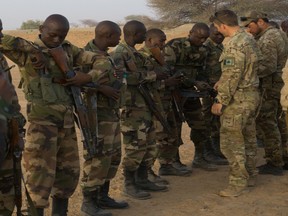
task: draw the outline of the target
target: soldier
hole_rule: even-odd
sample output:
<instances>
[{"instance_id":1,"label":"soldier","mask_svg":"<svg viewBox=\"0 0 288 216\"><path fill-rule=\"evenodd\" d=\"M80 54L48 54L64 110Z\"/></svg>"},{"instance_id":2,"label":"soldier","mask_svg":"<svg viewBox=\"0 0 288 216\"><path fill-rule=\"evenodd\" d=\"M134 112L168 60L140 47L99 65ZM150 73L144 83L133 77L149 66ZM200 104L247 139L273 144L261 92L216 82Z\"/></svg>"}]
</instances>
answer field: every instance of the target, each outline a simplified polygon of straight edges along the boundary
<instances>
[{"instance_id":1,"label":"soldier","mask_svg":"<svg viewBox=\"0 0 288 216\"><path fill-rule=\"evenodd\" d=\"M18 133L18 130L14 131L13 128L10 128L13 119L17 121L21 120L22 116L19 111L20 111L20 106L18 103L18 99L14 88L11 83L11 79L9 68L6 60L0 51L0 215L5 215L9 216L12 215L16 202L20 202L21 204L21 193L17 194L19 197L15 197L17 189L16 187L21 190L21 174L19 185L15 185L15 182L17 182L14 166L16 162L15 159L16 155L15 148L18 147L19 149L19 164L21 157L22 146L13 146L13 142L14 138L11 136L15 136L15 132ZM0 42L3 36L2 31L2 22L0 19ZM17 212L21 210L21 206L17 206ZM21 172L21 168L19 171Z\"/></svg>"},{"instance_id":2,"label":"soldier","mask_svg":"<svg viewBox=\"0 0 288 216\"><path fill-rule=\"evenodd\" d=\"M263 55L263 60L258 75L260 79L260 88L262 97L260 110L256 122L257 126L263 131L264 137L264 145L266 162L267 163L259 167L259 174L283 175L283 150L281 144L281 136L278 124L279 113L281 113L280 102L280 91L283 86L282 74L282 70L285 65L287 57L286 46L285 42L279 30L269 25L269 21L266 14L254 11L252 11L245 17L241 17L241 25L247 27L247 31L253 35Z\"/></svg>"},{"instance_id":3,"label":"soldier","mask_svg":"<svg viewBox=\"0 0 288 216\"><path fill-rule=\"evenodd\" d=\"M162 114L174 133L175 134L169 134L161 124L159 121L155 120L156 138L156 142L158 150L158 159L160 164L159 175L171 175L186 176L190 174L190 170L179 170L172 166L172 164L176 156L178 149L178 138L176 133L177 129L174 113L172 109L172 92L175 87L181 83L181 76L171 76L169 69L166 64L165 66L164 57L162 51L164 47L166 39L165 33L159 29L151 29L146 32L145 46L141 49L139 51L147 60L152 66L153 64L154 71L160 71L166 73L168 78L157 83L154 89L150 89L153 91L153 94L159 94L160 101L158 101L159 105L159 108L162 112ZM150 174L155 177L155 180L159 183L163 183L163 180L158 176L150 169Z\"/></svg>"},{"instance_id":4,"label":"soldier","mask_svg":"<svg viewBox=\"0 0 288 216\"><path fill-rule=\"evenodd\" d=\"M220 121L219 117L212 115L211 110L214 98L209 96L203 98L202 101L203 107L203 111L205 119L209 134L211 134L211 141L207 142L205 157L206 160L217 165L228 165L228 161L222 157L223 155L220 150L220 137L219 133L220 125ZM204 46L207 48L208 52L206 63L206 71L208 78L209 85L210 85L212 89L221 76L221 64L219 61L220 56L223 50L223 43L224 37L217 29L212 22L210 26L210 33L209 38L205 41Z\"/></svg>"},{"instance_id":5,"label":"soldier","mask_svg":"<svg viewBox=\"0 0 288 216\"><path fill-rule=\"evenodd\" d=\"M96 83L99 85L97 95L97 113L94 112L90 114L90 119L97 120L95 128L90 128L95 131L97 126L98 132L98 140L101 146L97 147L102 149L102 152L92 158L86 159L83 166L83 176L81 184L83 192L84 198L81 210L88 215L100 215L102 216L111 214L100 209L103 208L125 208L129 205L125 202L117 202L108 195L110 184L110 180L114 178L121 160L120 116L119 110L120 104L120 89L123 81L117 76L115 65L113 60L107 52L108 47L115 47L119 42L121 34L121 29L116 23L109 21L102 21L95 27L95 38L87 43L84 49L96 53L97 57L94 64L94 69L97 71L99 78ZM86 95L86 100L91 101L89 91ZM87 158L87 152L84 153L84 158ZM97 118L93 116L97 114Z\"/></svg>"},{"instance_id":6,"label":"soldier","mask_svg":"<svg viewBox=\"0 0 288 216\"><path fill-rule=\"evenodd\" d=\"M209 27L203 23L196 23L190 31L188 38L179 38L173 39L166 44L165 49L165 61L175 72L184 74L184 79L181 85L181 89L195 89L194 85L198 90L202 91L209 87L206 73L205 72L207 53L207 49L203 45L203 44L209 36ZM210 171L214 171L218 169L213 165L208 163L204 158L204 149L210 138L208 135L206 126L202 112L202 106L199 98L187 98L184 103L183 109L188 124L191 129L190 138L193 142L195 147L195 153L193 163L193 168L199 168ZM182 122L178 118L179 137L181 137L181 129ZM184 166L178 163L178 168L180 169Z\"/></svg>"},{"instance_id":7,"label":"soldier","mask_svg":"<svg viewBox=\"0 0 288 216\"><path fill-rule=\"evenodd\" d=\"M61 80L66 79L60 67L56 63L50 52L55 47L62 47L66 55L70 70L74 66L86 64L92 64L96 57L93 53L85 51L64 40L69 30L69 21L63 16L58 14L54 14L49 16L39 28L40 34L34 43L36 50L36 56L34 51L23 52L17 48L24 46L19 43L19 39L11 36L4 36L2 42L2 46L5 51L5 55L19 65L22 76L24 80L24 90L27 101L27 115L29 123L27 128L26 141L23 157L24 161L26 184L27 189L36 208L38 216L44 215L44 208L48 207L48 201L50 193L53 199L52 215L59 215L63 216L67 215L68 207L68 199L73 193L78 183L79 175L79 161L78 148L74 124L73 111L73 102L68 88L63 85ZM97 73L92 70L87 74L79 72L75 76L67 80L67 85L81 85L97 78ZM44 69L42 66L44 61L45 62ZM31 205L29 211L33 211ZM38 50L43 50L40 54ZM35 62L39 62L36 66Z\"/></svg>"},{"instance_id":8,"label":"soldier","mask_svg":"<svg viewBox=\"0 0 288 216\"><path fill-rule=\"evenodd\" d=\"M259 58L261 54L254 39L245 32L238 24L238 20L237 16L233 11L227 10L222 10L215 13L210 19L214 24L220 33L227 37L232 37L225 46L220 58L221 64L222 74L220 79L214 87L219 91L211 110L213 114L220 116L221 127L220 130L220 144L221 150L228 161L230 166L229 179L229 186L225 189L218 194L225 197L236 197L247 191L247 185L253 186L255 182L255 178L257 174L256 167L256 153L257 149L256 138L255 118L256 112L259 102L259 80L257 75Z\"/></svg>"},{"instance_id":9,"label":"soldier","mask_svg":"<svg viewBox=\"0 0 288 216\"><path fill-rule=\"evenodd\" d=\"M114 61L119 69L127 72L127 89L125 95L125 103L121 115L121 130L123 137L123 141L125 152L122 163L125 181L124 186L124 194L132 197L136 199L146 199L151 198L151 194L143 190L154 191L166 191L168 187L157 185L149 180L148 177L147 169L153 165L157 153L155 139L155 129L152 120L152 114L143 97L138 89L138 85L144 82L148 85L162 78L160 74L157 75L151 68L147 68L145 64L145 60L141 54L135 49L135 44L140 44L145 40L146 28L143 23L133 20L126 23L123 28L124 36L124 42L121 42L117 47L114 54Z\"/></svg>"},{"instance_id":10,"label":"soldier","mask_svg":"<svg viewBox=\"0 0 288 216\"><path fill-rule=\"evenodd\" d=\"M282 31L285 32L288 36L288 20L284 20L283 22L282 20L281 27Z\"/></svg>"}]
</instances>

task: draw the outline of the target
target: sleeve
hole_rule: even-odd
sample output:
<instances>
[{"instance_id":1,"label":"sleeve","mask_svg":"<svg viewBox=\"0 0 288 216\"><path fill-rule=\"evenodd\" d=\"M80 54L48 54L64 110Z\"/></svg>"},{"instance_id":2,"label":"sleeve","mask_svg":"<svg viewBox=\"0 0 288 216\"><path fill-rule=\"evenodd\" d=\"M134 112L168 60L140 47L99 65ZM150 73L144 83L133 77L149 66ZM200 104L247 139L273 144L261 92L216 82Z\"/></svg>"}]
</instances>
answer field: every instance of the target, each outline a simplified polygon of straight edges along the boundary
<instances>
[{"instance_id":1,"label":"sleeve","mask_svg":"<svg viewBox=\"0 0 288 216\"><path fill-rule=\"evenodd\" d=\"M220 57L221 64L222 68L222 75L219 81L218 92L217 98L220 103L227 106L230 102L232 98L235 93L244 71L245 65L245 54L241 51L237 49L231 48L225 54Z\"/></svg>"},{"instance_id":2,"label":"sleeve","mask_svg":"<svg viewBox=\"0 0 288 216\"><path fill-rule=\"evenodd\" d=\"M263 60L261 61L260 62L259 68L259 72L258 74L259 78L262 78L270 75L277 71L277 60L279 56L278 55L277 46L275 40L276 39L264 38L260 46L259 44L259 47L261 51Z\"/></svg>"}]
</instances>

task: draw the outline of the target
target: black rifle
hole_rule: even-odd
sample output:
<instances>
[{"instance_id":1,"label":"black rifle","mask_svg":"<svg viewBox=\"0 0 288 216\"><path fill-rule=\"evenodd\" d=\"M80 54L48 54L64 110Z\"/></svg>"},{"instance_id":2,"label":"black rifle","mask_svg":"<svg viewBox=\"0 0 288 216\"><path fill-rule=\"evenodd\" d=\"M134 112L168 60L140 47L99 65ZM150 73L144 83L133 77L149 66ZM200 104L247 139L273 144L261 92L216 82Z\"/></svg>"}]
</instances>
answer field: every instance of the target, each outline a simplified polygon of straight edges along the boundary
<instances>
[{"instance_id":1,"label":"black rifle","mask_svg":"<svg viewBox=\"0 0 288 216\"><path fill-rule=\"evenodd\" d=\"M210 97L215 98L217 95L217 91L211 87L204 91L200 91L192 89L187 89L181 90L181 96L187 98L199 98Z\"/></svg>"},{"instance_id":2,"label":"black rifle","mask_svg":"<svg viewBox=\"0 0 288 216\"><path fill-rule=\"evenodd\" d=\"M161 113L156 106L156 105L149 91L145 82L143 82L139 84L138 87L140 93L143 97L145 101L148 106L148 107L152 113L159 121L163 127L166 132L170 134L173 134L172 130L166 119L163 117Z\"/></svg>"},{"instance_id":3,"label":"black rifle","mask_svg":"<svg viewBox=\"0 0 288 216\"><path fill-rule=\"evenodd\" d=\"M90 159L101 152L99 145L98 138L98 131L97 122L95 122L96 127L94 131L91 131L91 126L89 120L88 110L87 108L81 92L81 88L76 86L69 86L73 97L75 110L75 115L77 119L77 124L80 130L81 136L81 140L83 144L89 155L86 159ZM50 49L50 53L56 63L64 74L66 78L71 78L76 75L75 71L71 70L68 66L65 52L61 46L56 48ZM95 93L90 99L93 104L93 107L97 107L96 103L97 101ZM96 84L90 83L84 86L86 87L97 88Z\"/></svg>"}]
</instances>

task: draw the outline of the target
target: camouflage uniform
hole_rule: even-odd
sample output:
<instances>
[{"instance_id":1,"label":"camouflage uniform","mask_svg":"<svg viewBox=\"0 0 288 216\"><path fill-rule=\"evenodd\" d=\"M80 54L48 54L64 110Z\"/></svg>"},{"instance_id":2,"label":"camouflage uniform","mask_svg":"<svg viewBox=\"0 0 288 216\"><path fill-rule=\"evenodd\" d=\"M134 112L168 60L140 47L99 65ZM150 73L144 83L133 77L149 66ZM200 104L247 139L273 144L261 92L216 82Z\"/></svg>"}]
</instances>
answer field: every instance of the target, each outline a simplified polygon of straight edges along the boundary
<instances>
[{"instance_id":1,"label":"camouflage uniform","mask_svg":"<svg viewBox=\"0 0 288 216\"><path fill-rule=\"evenodd\" d=\"M280 97L280 91L283 86L282 74L282 70L285 65L286 59L287 57L285 47L285 42L282 37L278 29L272 27L268 27L268 28L255 37L258 45L263 55L263 61L259 72L261 96L262 96L261 107L259 114L256 121L259 128L263 131L264 137L265 156L267 163L270 163L274 166L279 167L283 166L282 150L281 143L281 137L278 125L277 115L280 103L279 101Z\"/></svg>"},{"instance_id":2,"label":"camouflage uniform","mask_svg":"<svg viewBox=\"0 0 288 216\"><path fill-rule=\"evenodd\" d=\"M131 171L136 171L139 167L141 163L149 168L153 165L157 152L155 141L155 130L153 123L152 115L143 97L137 88L138 84L142 81L146 81L148 84L156 80L156 75L154 71L147 70L145 59L137 50L129 46L126 42L122 42L117 47L114 54L114 61L118 68L127 72L127 88L124 97L125 103L121 115L121 130L123 137L123 141L125 152L122 163L125 170Z\"/></svg>"},{"instance_id":3,"label":"camouflage uniform","mask_svg":"<svg viewBox=\"0 0 288 216\"><path fill-rule=\"evenodd\" d=\"M121 160L121 146L119 110L120 101L115 101L106 97L101 92L97 93L97 118L93 117L96 113L90 113L90 119L97 119L98 137L102 149L102 154L98 155L91 159L85 161L83 167L83 176L81 184L83 191L90 190L88 191L93 191L97 189L97 187L114 178ZM117 77L114 62L107 52L100 51L98 47L94 45L93 40L91 40L85 47L84 49L96 53L97 57L94 64L94 69L98 72L99 79L94 81L97 83L112 86L117 82L122 82ZM84 153L84 158L87 158L87 150ZM87 101L89 101L89 94L87 94ZM95 130L95 128L91 128L91 130ZM95 123L91 125L95 125Z\"/></svg>"},{"instance_id":4,"label":"camouflage uniform","mask_svg":"<svg viewBox=\"0 0 288 216\"><path fill-rule=\"evenodd\" d=\"M155 94L159 94L160 104L158 104L159 110L163 111L162 112L162 116L166 119L174 134L170 134L165 130L160 122L156 119L154 120L156 136L156 142L158 150L158 154L157 158L158 158L160 164L171 164L174 160L177 153L178 145L177 139L175 138L177 135L177 128L174 113L172 109L172 105L171 103L172 99L171 95L172 91L170 87L165 87L165 83L164 80L156 83L154 90L157 89ZM138 51L153 65L155 71L160 71L168 74L166 76L171 76L168 68L159 64L148 47L144 46L144 47Z\"/></svg>"},{"instance_id":5,"label":"camouflage uniform","mask_svg":"<svg viewBox=\"0 0 288 216\"><path fill-rule=\"evenodd\" d=\"M19 43L18 38L5 35L2 41L3 47L6 56L19 65L21 74L24 80L24 91L27 102L27 115L29 123L27 128L26 141L23 157L24 161L26 184L29 193L36 208L44 208L48 206L48 201L50 193L53 198L66 199L72 195L78 183L80 169L79 164L79 156L73 114L73 104L71 95L69 89L56 81L65 77L49 53L49 50L42 41L38 37L34 42L36 46L40 47L47 61L46 72L42 71L37 71L33 68L31 60L27 52L18 51L18 46L23 48L24 44ZM62 46L67 55L68 64L71 69L74 66L93 63L96 54L85 52L81 49L72 45L67 41L63 41ZM97 75L94 70L89 72L94 79Z\"/></svg>"},{"instance_id":6,"label":"camouflage uniform","mask_svg":"<svg viewBox=\"0 0 288 216\"><path fill-rule=\"evenodd\" d=\"M207 59L206 64L206 72L208 76L208 81L211 87L214 87L215 83L220 79L221 75L221 64L219 63L219 59L223 50L223 44L218 44L214 42L211 38L208 38L203 45L207 47L208 51ZM213 98L209 97L206 97L202 99L203 109L203 111L207 127L209 130L209 134L211 134L211 138L214 140L219 140L220 119L212 114L211 112L211 108L213 103Z\"/></svg>"},{"instance_id":7,"label":"camouflage uniform","mask_svg":"<svg viewBox=\"0 0 288 216\"><path fill-rule=\"evenodd\" d=\"M259 57L260 53L253 38L240 28L226 45L220 58L222 71L222 75L219 81L217 100L225 107L223 114L220 118L221 125L220 132L220 142L221 150L227 159L230 167L229 178L229 186L246 187L249 176L253 176L257 174L255 160L257 147L256 142L255 116L257 107L259 103L259 89L258 91L259 80L257 74Z\"/></svg>"},{"instance_id":8,"label":"camouflage uniform","mask_svg":"<svg viewBox=\"0 0 288 216\"><path fill-rule=\"evenodd\" d=\"M165 60L169 66L174 69L178 73L182 73L185 77L181 87L183 89L194 89L194 81L207 81L207 75L205 71L206 64L207 50L204 46L198 47L191 45L190 41L186 38L178 38L170 41L166 44L165 49ZM202 106L199 98L187 98L183 106L183 110L188 124L191 129L190 138L193 142L195 146L195 158L202 158L205 145L209 140L207 129L204 119L202 111ZM183 123L178 119L177 120L180 129ZM181 129L178 134L181 138Z\"/></svg>"},{"instance_id":9,"label":"camouflage uniform","mask_svg":"<svg viewBox=\"0 0 288 216\"><path fill-rule=\"evenodd\" d=\"M8 137L8 121L11 117L15 117L19 111L19 106L17 96L15 91L15 97L12 98L12 102L11 104L3 100L0 96L0 131L1 153L7 153L4 155L1 154L0 171L0 215L12 215L15 204L14 177L13 162L13 158L10 147L12 147L6 142L9 142ZM8 82L10 82L9 71L4 72L8 67L7 62L2 53L0 53L0 73L1 79L5 79Z\"/></svg>"}]
</instances>

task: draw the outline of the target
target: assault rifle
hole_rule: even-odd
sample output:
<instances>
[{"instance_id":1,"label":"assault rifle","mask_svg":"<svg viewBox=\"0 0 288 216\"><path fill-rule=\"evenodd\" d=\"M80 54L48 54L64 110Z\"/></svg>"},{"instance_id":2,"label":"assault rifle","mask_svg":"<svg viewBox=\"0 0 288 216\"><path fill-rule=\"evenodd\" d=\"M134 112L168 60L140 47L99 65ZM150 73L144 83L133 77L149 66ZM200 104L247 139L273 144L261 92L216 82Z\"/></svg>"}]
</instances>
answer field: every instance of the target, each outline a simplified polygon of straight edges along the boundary
<instances>
[{"instance_id":1,"label":"assault rifle","mask_svg":"<svg viewBox=\"0 0 288 216\"><path fill-rule=\"evenodd\" d=\"M77 120L77 124L80 130L81 136L81 140L83 144L89 155L87 159L91 159L101 151L98 139L97 115L96 116L95 123L96 127L94 131L91 131L91 126L87 108L81 92L81 88L76 86L69 86L73 97L75 110L75 115ZM64 74L66 78L71 78L76 75L75 71L71 70L68 66L65 52L61 46L54 48L49 51L55 62ZM93 104L93 108L96 112L97 104L96 106L97 101L96 94L92 94L89 101ZM88 83L86 86L92 88L96 88L96 84L92 83Z\"/></svg>"},{"instance_id":2,"label":"assault rifle","mask_svg":"<svg viewBox=\"0 0 288 216\"><path fill-rule=\"evenodd\" d=\"M158 109L150 93L149 94L149 90L147 87L146 82L141 82L138 86L139 91L140 93L143 97L145 101L153 115L157 118L163 127L166 132L170 134L173 134L172 130L170 126L166 120L162 115L160 111Z\"/></svg>"},{"instance_id":3,"label":"assault rifle","mask_svg":"<svg viewBox=\"0 0 288 216\"><path fill-rule=\"evenodd\" d=\"M210 97L215 98L217 95L217 91L211 87L210 86L207 90L203 91L196 90L192 89L187 89L186 91L186 89L181 91L181 96L187 98L199 98Z\"/></svg>"},{"instance_id":4,"label":"assault rifle","mask_svg":"<svg viewBox=\"0 0 288 216\"><path fill-rule=\"evenodd\" d=\"M21 187L22 189L21 183L22 175L21 164L22 152L24 148L24 139L25 131L24 126L26 121L24 117L20 114L19 117L14 117L10 119L8 124L9 130L9 136L10 150L13 157L14 183L15 196L16 214L18 216L22 216L21 210L22 204L22 194Z\"/></svg>"}]
</instances>

